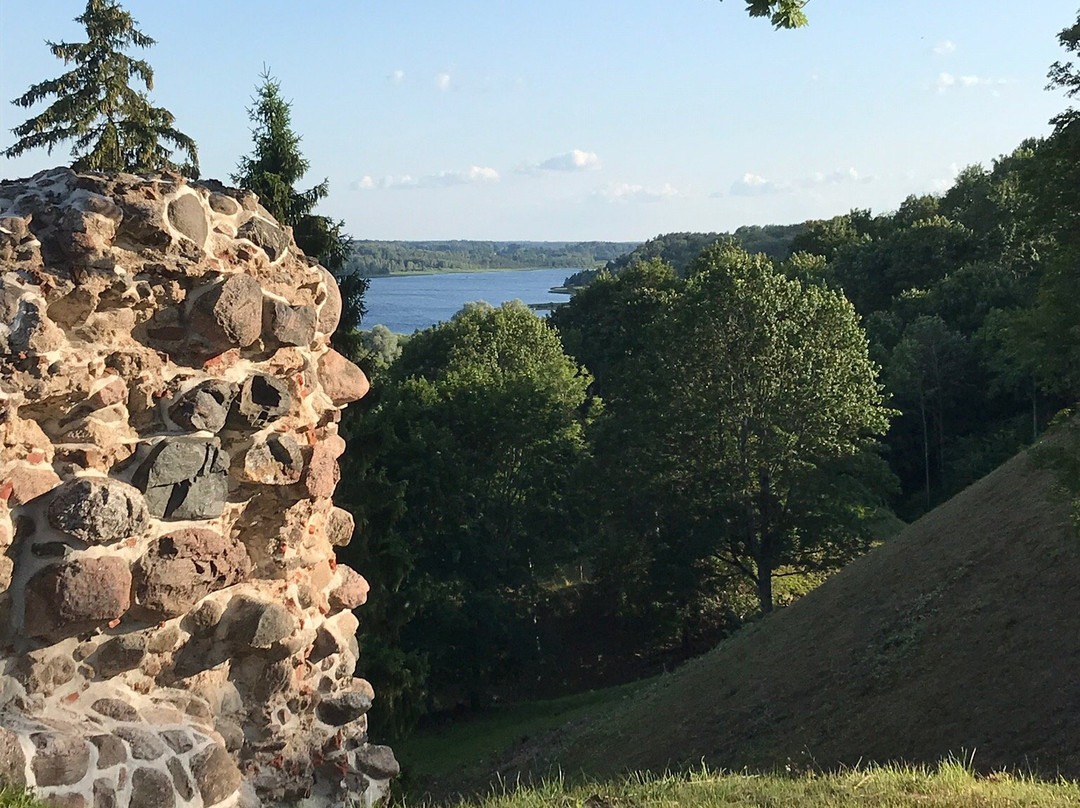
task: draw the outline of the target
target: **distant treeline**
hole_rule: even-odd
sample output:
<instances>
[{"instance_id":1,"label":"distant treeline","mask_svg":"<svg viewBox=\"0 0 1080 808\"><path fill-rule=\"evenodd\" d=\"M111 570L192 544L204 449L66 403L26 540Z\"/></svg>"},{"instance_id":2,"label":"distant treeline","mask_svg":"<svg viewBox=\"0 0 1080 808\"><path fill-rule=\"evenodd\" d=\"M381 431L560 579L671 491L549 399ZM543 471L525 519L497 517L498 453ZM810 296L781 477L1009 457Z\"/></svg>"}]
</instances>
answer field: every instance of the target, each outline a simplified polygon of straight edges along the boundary
<instances>
[{"instance_id":1,"label":"distant treeline","mask_svg":"<svg viewBox=\"0 0 1080 808\"><path fill-rule=\"evenodd\" d=\"M775 262L785 261L791 254L793 240L807 228L805 223L788 225L741 226L732 233L706 233L680 232L660 235L640 245L609 260L602 269L616 275L628 266L653 259L659 259L673 267L678 275L683 275L692 262L708 247L726 239L732 239L745 251L752 254L763 253ZM567 278L563 285L568 288L583 287L591 281L600 273L599 269L586 269Z\"/></svg>"},{"instance_id":2,"label":"distant treeline","mask_svg":"<svg viewBox=\"0 0 1080 808\"><path fill-rule=\"evenodd\" d=\"M346 266L348 272L367 277L399 273L459 270L579 267L599 267L637 247L638 242L532 242L526 241L504 242L459 240L443 241L391 241L357 240L352 242L352 251Z\"/></svg>"}]
</instances>

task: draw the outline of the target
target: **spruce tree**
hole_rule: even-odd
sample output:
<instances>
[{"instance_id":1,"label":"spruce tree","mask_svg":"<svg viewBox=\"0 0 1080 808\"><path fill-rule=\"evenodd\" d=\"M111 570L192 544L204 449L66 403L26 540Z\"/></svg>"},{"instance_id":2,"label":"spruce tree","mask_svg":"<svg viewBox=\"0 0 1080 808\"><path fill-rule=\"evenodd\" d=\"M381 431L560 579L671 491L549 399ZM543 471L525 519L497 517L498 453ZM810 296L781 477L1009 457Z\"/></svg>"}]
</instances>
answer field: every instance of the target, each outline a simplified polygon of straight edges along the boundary
<instances>
[{"instance_id":1,"label":"spruce tree","mask_svg":"<svg viewBox=\"0 0 1080 808\"><path fill-rule=\"evenodd\" d=\"M153 71L145 60L131 58L123 52L130 47L149 48L155 41L137 29L135 20L113 0L88 0L84 13L75 19L86 28L87 42L47 43L55 56L74 67L57 78L36 84L11 103L27 109L46 99L56 98L47 109L11 130L19 138L3 155L14 158L33 148L44 147L50 154L55 146L71 140L72 167L78 170L149 172L174 169L194 178L199 173L196 142L175 128L173 115L166 109L151 105L146 92L132 87L132 78L142 83L148 91L153 89ZM185 153L187 158L181 165L171 160L174 149Z\"/></svg>"},{"instance_id":2,"label":"spruce tree","mask_svg":"<svg viewBox=\"0 0 1080 808\"><path fill-rule=\"evenodd\" d=\"M317 204L328 195L329 187L326 179L306 191L295 188L311 166L299 150L301 137L293 130L291 120L291 103L282 97L280 83L265 69L251 106L247 111L253 125L252 134L254 145L252 154L241 158L230 181L257 194L262 205L279 221L292 227L296 245L308 255L315 258L338 278L344 303L341 322L335 337L335 346L344 353L352 354L359 346L353 338L353 331L358 328L365 311L363 300L368 284L367 279L343 273L350 249L350 238L344 231L344 223L312 212Z\"/></svg>"}]
</instances>

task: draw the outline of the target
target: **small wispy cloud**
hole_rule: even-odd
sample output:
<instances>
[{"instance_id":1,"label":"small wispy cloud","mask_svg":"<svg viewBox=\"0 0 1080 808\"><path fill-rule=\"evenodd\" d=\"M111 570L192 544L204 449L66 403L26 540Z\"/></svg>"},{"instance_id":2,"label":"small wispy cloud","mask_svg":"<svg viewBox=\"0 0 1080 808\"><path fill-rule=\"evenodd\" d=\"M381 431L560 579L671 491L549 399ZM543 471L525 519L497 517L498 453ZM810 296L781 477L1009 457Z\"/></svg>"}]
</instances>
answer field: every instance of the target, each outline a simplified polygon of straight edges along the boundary
<instances>
[{"instance_id":1,"label":"small wispy cloud","mask_svg":"<svg viewBox=\"0 0 1080 808\"><path fill-rule=\"evenodd\" d=\"M387 80L394 84L401 84L405 79L405 72L399 69L394 71L387 76Z\"/></svg>"},{"instance_id":2,"label":"small wispy cloud","mask_svg":"<svg viewBox=\"0 0 1080 808\"><path fill-rule=\"evenodd\" d=\"M351 184L354 190L382 190L389 189L402 190L451 187L463 185L497 183L500 179L500 174L492 167L472 166L468 169L447 171L416 177L406 175L377 178L367 175Z\"/></svg>"},{"instance_id":3,"label":"small wispy cloud","mask_svg":"<svg viewBox=\"0 0 1080 808\"><path fill-rule=\"evenodd\" d=\"M757 174L750 172L746 172L741 179L733 183L730 189L731 194L737 196L761 196L779 193L784 189L777 184Z\"/></svg>"},{"instance_id":4,"label":"small wispy cloud","mask_svg":"<svg viewBox=\"0 0 1080 808\"><path fill-rule=\"evenodd\" d=\"M937 43L932 49L935 54L941 56L952 54L956 49L955 43L948 39L946 39Z\"/></svg>"},{"instance_id":5,"label":"small wispy cloud","mask_svg":"<svg viewBox=\"0 0 1080 808\"><path fill-rule=\"evenodd\" d=\"M870 176L865 176L853 167L826 172L816 172L794 181L775 181L751 172L745 173L741 179L733 183L729 190L730 195L748 197L792 193L802 190L811 190L829 186L871 182L875 179ZM721 192L710 194L714 198L721 198L726 195Z\"/></svg>"},{"instance_id":6,"label":"small wispy cloud","mask_svg":"<svg viewBox=\"0 0 1080 808\"><path fill-rule=\"evenodd\" d=\"M678 195L678 190L668 182L660 186L647 186L622 182L620 183L610 183L593 192L593 196L605 201L622 203L635 202L658 202Z\"/></svg>"},{"instance_id":7,"label":"small wispy cloud","mask_svg":"<svg viewBox=\"0 0 1080 808\"><path fill-rule=\"evenodd\" d=\"M601 165L598 155L594 152L584 151L577 148L569 152L552 157L540 163L538 167L543 170L556 171L578 171L594 169L599 169Z\"/></svg>"},{"instance_id":8,"label":"small wispy cloud","mask_svg":"<svg viewBox=\"0 0 1080 808\"><path fill-rule=\"evenodd\" d=\"M447 72L441 72L436 75L434 79L435 86L441 91L446 91L450 89L451 85L451 75Z\"/></svg>"},{"instance_id":9,"label":"small wispy cloud","mask_svg":"<svg viewBox=\"0 0 1080 808\"><path fill-rule=\"evenodd\" d=\"M935 84L938 93L943 94L954 88L969 88L982 86L986 87L997 88L1007 84L1008 80L982 77L975 75L955 75L946 71L938 74Z\"/></svg>"},{"instance_id":10,"label":"small wispy cloud","mask_svg":"<svg viewBox=\"0 0 1080 808\"><path fill-rule=\"evenodd\" d=\"M539 162L523 162L514 170L519 174L538 174L544 172L578 172L601 169L601 162L599 156L594 152L577 149L568 152L556 155Z\"/></svg>"},{"instance_id":11,"label":"small wispy cloud","mask_svg":"<svg viewBox=\"0 0 1080 808\"><path fill-rule=\"evenodd\" d=\"M865 182L869 182L873 178L862 176L853 166L845 170L837 170L827 173L816 172L804 178L800 182L801 187L807 188Z\"/></svg>"}]
</instances>

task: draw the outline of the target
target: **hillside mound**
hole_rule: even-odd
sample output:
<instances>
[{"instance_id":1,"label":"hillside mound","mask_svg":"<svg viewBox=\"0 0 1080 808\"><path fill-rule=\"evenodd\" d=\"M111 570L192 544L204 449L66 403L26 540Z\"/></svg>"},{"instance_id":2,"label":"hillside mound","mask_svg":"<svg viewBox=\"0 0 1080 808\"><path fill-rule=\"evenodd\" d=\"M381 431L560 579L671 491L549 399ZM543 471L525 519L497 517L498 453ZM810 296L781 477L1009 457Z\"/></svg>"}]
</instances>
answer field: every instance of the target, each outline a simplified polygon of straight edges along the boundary
<instances>
[{"instance_id":1,"label":"hillside mound","mask_svg":"<svg viewBox=\"0 0 1080 808\"><path fill-rule=\"evenodd\" d=\"M751 626L711 652L656 682L614 713L561 730L544 754L522 752L509 770L532 770L556 763L563 771L605 775L621 770L659 770L702 762L723 768L834 767L874 761L935 762L951 754L973 753L979 769L1021 768L1048 775L1080 776L1080 544L1069 522L1067 502L1053 493L1053 477L1023 453L904 530L898 537L861 558L794 605Z\"/></svg>"}]
</instances>

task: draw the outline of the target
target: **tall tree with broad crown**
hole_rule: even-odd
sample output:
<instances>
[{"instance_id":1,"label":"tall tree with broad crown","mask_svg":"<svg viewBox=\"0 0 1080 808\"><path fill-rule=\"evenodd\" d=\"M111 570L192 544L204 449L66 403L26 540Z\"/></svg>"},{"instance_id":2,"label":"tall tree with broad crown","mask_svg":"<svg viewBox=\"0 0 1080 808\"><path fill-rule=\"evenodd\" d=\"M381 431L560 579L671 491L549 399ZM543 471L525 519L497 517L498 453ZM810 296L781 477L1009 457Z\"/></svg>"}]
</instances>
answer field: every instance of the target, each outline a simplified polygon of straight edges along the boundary
<instances>
[{"instance_id":1,"label":"tall tree with broad crown","mask_svg":"<svg viewBox=\"0 0 1080 808\"><path fill-rule=\"evenodd\" d=\"M84 13L75 19L86 28L87 42L70 43L47 43L56 57L76 66L57 78L35 84L12 103L25 109L53 96L55 100L48 108L11 130L19 139L3 152L6 157L16 157L32 149L43 147L50 153L60 143L72 141L71 154L75 170L150 172L164 170L180 171L191 177L199 176L196 142L174 127L174 116L165 108L152 106L145 92L130 86L133 78L141 82L148 91L153 89L153 71L145 60L129 58L123 51L129 47L148 48L156 42L138 30L132 16L113 0L88 0ZM181 165L172 161L173 150L184 152L188 158Z\"/></svg>"},{"instance_id":2,"label":"tall tree with broad crown","mask_svg":"<svg viewBox=\"0 0 1080 808\"><path fill-rule=\"evenodd\" d=\"M773 609L773 579L782 568L826 571L840 566L867 547L866 527L842 515L859 507L850 497L848 462L873 451L874 438L887 430L891 411L884 406L876 368L869 358L866 338L851 304L839 293L783 277L763 255L751 256L731 244L719 244L705 251L692 268L686 289L656 326L671 342L655 360L654 378L666 401L654 424L661 483L715 539L714 556L754 580L762 612Z\"/></svg>"}]
</instances>

